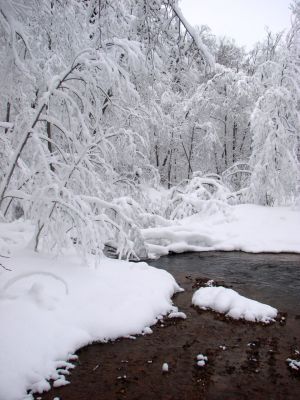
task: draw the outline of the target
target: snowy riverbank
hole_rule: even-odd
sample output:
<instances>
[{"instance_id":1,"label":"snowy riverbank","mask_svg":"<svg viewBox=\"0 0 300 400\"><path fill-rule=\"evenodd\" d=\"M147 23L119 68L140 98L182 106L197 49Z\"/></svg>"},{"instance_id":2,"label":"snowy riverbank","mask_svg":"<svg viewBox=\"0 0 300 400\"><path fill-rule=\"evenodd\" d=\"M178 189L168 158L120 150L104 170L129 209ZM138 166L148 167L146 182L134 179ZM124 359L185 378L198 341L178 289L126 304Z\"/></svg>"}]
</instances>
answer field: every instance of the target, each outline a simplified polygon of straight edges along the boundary
<instances>
[{"instance_id":1,"label":"snowy riverbank","mask_svg":"<svg viewBox=\"0 0 300 400\"><path fill-rule=\"evenodd\" d=\"M0 278L0 317L1 321L0 340L0 398L7 400L19 400L25 398L27 390L42 392L50 388L49 379L54 380L54 387L67 384L67 374L72 365L66 361L72 360L72 354L81 347L95 341L103 341L136 334L151 333L150 326L156 323L159 316L178 309L172 306L171 297L176 291L180 290L173 277L165 271L150 267L145 263L133 263L104 259L96 270L83 266L77 257L73 256L56 258L34 254L28 250L14 250L10 258L1 258ZM19 223L9 225L0 224L2 244L9 241L12 247L17 247L21 240L28 236L28 225Z\"/></svg>"},{"instance_id":2,"label":"snowy riverbank","mask_svg":"<svg viewBox=\"0 0 300 400\"><path fill-rule=\"evenodd\" d=\"M227 206L214 213L199 213L183 219L174 221L172 226L151 228L142 230L150 255L154 258L173 252L178 253L190 251L242 251L255 253L266 252L289 252L300 253L300 237L299 233L300 221L300 210L284 207L266 207L248 204Z\"/></svg>"}]
</instances>

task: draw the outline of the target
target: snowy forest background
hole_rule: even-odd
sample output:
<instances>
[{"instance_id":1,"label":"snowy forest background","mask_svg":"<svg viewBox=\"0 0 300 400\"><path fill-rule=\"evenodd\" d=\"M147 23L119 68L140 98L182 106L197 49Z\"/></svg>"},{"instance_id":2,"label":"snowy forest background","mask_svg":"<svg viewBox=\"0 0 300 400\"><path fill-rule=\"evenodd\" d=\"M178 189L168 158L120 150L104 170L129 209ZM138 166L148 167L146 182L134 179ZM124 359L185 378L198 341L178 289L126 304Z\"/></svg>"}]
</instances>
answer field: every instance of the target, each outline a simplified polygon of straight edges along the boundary
<instances>
[{"instance_id":1,"label":"snowy forest background","mask_svg":"<svg viewBox=\"0 0 300 400\"><path fill-rule=\"evenodd\" d=\"M216 38L207 26L192 28L181 13L177 0L26 0L0 0L0 179L0 216L3 221L12 221L23 216L35 223L34 248L60 252L64 247L74 246L83 256L92 253L101 254L106 245L121 257L148 256L140 228L164 226L175 220L200 212L211 213L229 204L251 203L269 206L299 204L300 168L300 1L291 4L291 27L287 33L266 32L266 38L247 53L229 38Z\"/></svg>"}]
</instances>

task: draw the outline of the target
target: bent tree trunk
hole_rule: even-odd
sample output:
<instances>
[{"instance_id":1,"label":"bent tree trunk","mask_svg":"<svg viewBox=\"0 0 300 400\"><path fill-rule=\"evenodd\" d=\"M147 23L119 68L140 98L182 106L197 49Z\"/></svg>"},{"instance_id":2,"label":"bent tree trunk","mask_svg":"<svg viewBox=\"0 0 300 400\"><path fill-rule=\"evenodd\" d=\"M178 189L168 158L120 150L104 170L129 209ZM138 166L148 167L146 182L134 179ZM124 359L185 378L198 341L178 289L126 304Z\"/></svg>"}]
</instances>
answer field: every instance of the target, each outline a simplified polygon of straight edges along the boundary
<instances>
[{"instance_id":1,"label":"bent tree trunk","mask_svg":"<svg viewBox=\"0 0 300 400\"><path fill-rule=\"evenodd\" d=\"M45 100L40 106L34 119L29 130L23 134L18 146L15 151L14 155L8 167L8 169L3 179L2 183L0 187L0 210L3 203L4 197L8 188L11 179L20 157L36 125L39 121L39 119L42 113L47 106L47 96L45 96ZM62 77L52 90L56 90L60 88L61 85L65 80L79 65L79 63L75 64L77 65L72 65L70 69L66 72L62 74ZM49 96L53 93L49 91L48 96Z\"/></svg>"},{"instance_id":2,"label":"bent tree trunk","mask_svg":"<svg viewBox=\"0 0 300 400\"><path fill-rule=\"evenodd\" d=\"M40 116L44 109L46 105L47 104L43 104L40 108L34 121L31 126L31 128L29 131L25 132L16 150L12 160L8 168L8 170L4 178L0 188L0 210L2 205L4 197L10 182L12 176L16 166L19 158L32 132L38 121Z\"/></svg>"}]
</instances>

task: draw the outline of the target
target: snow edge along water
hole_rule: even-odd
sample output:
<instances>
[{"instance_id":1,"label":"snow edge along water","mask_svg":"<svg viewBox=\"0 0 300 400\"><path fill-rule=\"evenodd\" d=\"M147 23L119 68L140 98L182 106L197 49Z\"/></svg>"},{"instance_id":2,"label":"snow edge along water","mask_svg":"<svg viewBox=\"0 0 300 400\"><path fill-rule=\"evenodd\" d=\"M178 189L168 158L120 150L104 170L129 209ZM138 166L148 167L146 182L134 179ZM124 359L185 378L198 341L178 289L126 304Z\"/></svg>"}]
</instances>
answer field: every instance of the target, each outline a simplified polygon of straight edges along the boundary
<instances>
[{"instance_id":1,"label":"snow edge along water","mask_svg":"<svg viewBox=\"0 0 300 400\"><path fill-rule=\"evenodd\" d=\"M134 335L152 333L150 326L156 323L161 316L178 311L171 299L174 293L182 290L170 273L150 266L143 262L135 263L104 258L97 269L84 267L76 256L63 256L54 258L46 255L38 255L29 250L13 250L11 258L5 260L5 270L1 268L0 305L1 324L0 341L1 362L0 367L0 400L19 400L25 398L30 391L40 393L51 388L49 381L54 381L53 387L69 384L67 377L73 365L70 359L74 360L73 354L80 348L94 342L104 342ZM15 248L19 239L24 239L23 235L16 236ZM10 233L12 239L15 233ZM22 227L26 230L23 224L19 223Z\"/></svg>"}]
</instances>

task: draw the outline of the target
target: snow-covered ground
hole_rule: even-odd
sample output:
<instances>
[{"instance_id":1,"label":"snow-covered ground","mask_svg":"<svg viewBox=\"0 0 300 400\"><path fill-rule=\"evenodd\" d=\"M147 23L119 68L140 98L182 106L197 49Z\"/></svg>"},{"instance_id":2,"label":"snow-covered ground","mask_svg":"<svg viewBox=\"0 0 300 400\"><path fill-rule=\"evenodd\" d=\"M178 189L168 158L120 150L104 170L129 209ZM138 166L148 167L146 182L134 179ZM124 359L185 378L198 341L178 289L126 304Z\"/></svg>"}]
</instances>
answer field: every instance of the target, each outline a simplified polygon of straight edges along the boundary
<instances>
[{"instance_id":1,"label":"snow-covered ground","mask_svg":"<svg viewBox=\"0 0 300 400\"><path fill-rule=\"evenodd\" d=\"M236 291L221 286L219 287L206 287L198 289L194 294L192 300L192 304L204 309L210 309L226 315L234 319L244 319L253 322L261 322L268 323L274 320L277 315L277 310L270 306L245 297L238 294Z\"/></svg>"},{"instance_id":2,"label":"snow-covered ground","mask_svg":"<svg viewBox=\"0 0 300 400\"><path fill-rule=\"evenodd\" d=\"M300 252L300 210L284 207L266 207L248 204L224 207L215 213L201 213L176 221L170 226L145 229L142 232L147 244L148 251L153 258L173 252L179 253L189 251L211 251L215 250L226 251L241 251L257 253L262 252Z\"/></svg>"},{"instance_id":3,"label":"snow-covered ground","mask_svg":"<svg viewBox=\"0 0 300 400\"><path fill-rule=\"evenodd\" d=\"M1 257L7 250L11 251L10 258L0 258L0 298L0 319L1 323L0 336L0 400L20 400L25 397L27 390L41 391L50 389L49 379L53 379L55 386L66 384L68 371L73 365L65 361L72 360L72 354L79 348L94 341L105 341L119 337L151 332L149 326L155 324L158 317L169 312L178 312L177 308L172 305L171 297L176 291L180 290L173 277L165 271L150 267L145 263L133 263L104 259L95 270L82 265L77 256L64 256L56 258L34 254L29 250L20 249L22 243L30 237L30 225L19 222L11 224L0 224L0 233Z\"/></svg>"}]
</instances>

